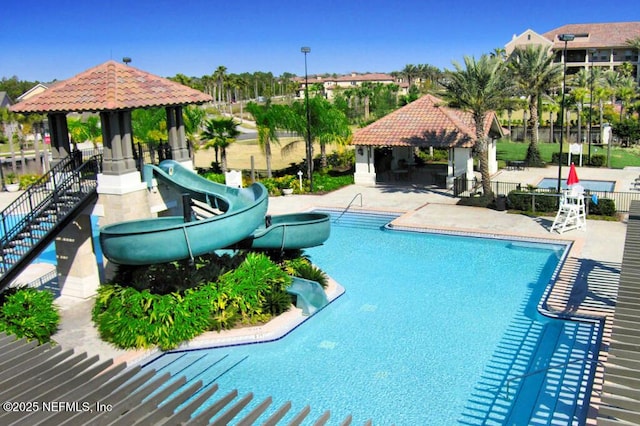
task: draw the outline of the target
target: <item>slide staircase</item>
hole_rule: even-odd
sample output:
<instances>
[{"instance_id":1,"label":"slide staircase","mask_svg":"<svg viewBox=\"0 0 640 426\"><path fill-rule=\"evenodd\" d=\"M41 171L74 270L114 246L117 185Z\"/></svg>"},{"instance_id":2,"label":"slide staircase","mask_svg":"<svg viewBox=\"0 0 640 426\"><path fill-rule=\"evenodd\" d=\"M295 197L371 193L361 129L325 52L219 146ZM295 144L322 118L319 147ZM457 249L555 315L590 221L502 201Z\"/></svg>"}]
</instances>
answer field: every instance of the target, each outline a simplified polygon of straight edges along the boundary
<instances>
[{"instance_id":1,"label":"slide staircase","mask_svg":"<svg viewBox=\"0 0 640 426\"><path fill-rule=\"evenodd\" d=\"M4 290L31 261L38 256L41 251L54 240L58 233L69 223L88 205L97 199L97 178L101 165L101 155L96 155L83 161L82 156L75 153L58 163L29 187L12 203L1 212L0 263L0 291Z\"/></svg>"}]
</instances>

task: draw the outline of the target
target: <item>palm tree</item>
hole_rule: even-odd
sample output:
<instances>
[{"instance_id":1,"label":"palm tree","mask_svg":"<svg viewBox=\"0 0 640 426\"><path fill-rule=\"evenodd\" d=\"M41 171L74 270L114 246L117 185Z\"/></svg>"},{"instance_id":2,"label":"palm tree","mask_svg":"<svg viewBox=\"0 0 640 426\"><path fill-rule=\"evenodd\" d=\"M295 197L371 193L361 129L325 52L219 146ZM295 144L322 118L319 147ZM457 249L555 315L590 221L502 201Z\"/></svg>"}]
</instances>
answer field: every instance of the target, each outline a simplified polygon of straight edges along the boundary
<instances>
[{"instance_id":1,"label":"palm tree","mask_svg":"<svg viewBox=\"0 0 640 426\"><path fill-rule=\"evenodd\" d=\"M213 80L215 81L216 87L217 96L218 104L222 104L223 100L224 90L224 84L226 80L226 74L227 68L221 65L217 68L213 74Z\"/></svg>"},{"instance_id":2,"label":"palm tree","mask_svg":"<svg viewBox=\"0 0 640 426\"><path fill-rule=\"evenodd\" d=\"M529 166L539 166L543 165L538 147L539 135L539 114L538 107L540 99L551 89L558 86L563 77L563 71L560 64L555 64L553 56L546 47L539 45L527 45L526 47L515 49L507 61L510 75L514 80L519 94L526 97L528 101L529 115L531 122L531 139L525 161Z\"/></svg>"},{"instance_id":3,"label":"palm tree","mask_svg":"<svg viewBox=\"0 0 640 426\"><path fill-rule=\"evenodd\" d=\"M577 118L578 122L578 143L583 139L581 137L582 133L582 115L585 111L584 106L586 100L589 94L590 71L585 68L582 68L572 76L570 84L572 87L571 94L577 106L578 110Z\"/></svg>"},{"instance_id":4,"label":"palm tree","mask_svg":"<svg viewBox=\"0 0 640 426\"><path fill-rule=\"evenodd\" d=\"M400 73L402 76L406 77L407 81L409 87L411 87L413 83L413 79L418 75L418 69L415 65L411 64L407 64L402 70Z\"/></svg>"},{"instance_id":5,"label":"palm tree","mask_svg":"<svg viewBox=\"0 0 640 426\"><path fill-rule=\"evenodd\" d=\"M624 109L630 105L633 99L636 95L638 86L634 78L629 76L625 76L620 79L618 87L616 93L621 102L620 111L620 122L623 118L623 113Z\"/></svg>"},{"instance_id":6,"label":"palm tree","mask_svg":"<svg viewBox=\"0 0 640 426\"><path fill-rule=\"evenodd\" d=\"M194 162L195 150L199 147L194 142L202 127L207 112L202 107L195 105L190 105L182 108L183 123L184 121L185 136L187 140L187 143L190 148L191 161Z\"/></svg>"},{"instance_id":7,"label":"palm tree","mask_svg":"<svg viewBox=\"0 0 640 426\"><path fill-rule=\"evenodd\" d=\"M277 128L282 127L283 117L286 113L283 109L283 105L273 105L269 99L263 104L258 104L254 102L249 102L245 108L252 116L256 124L258 133L258 142L264 153L266 158L267 172L267 177L272 178L271 161L271 142L278 142Z\"/></svg>"},{"instance_id":8,"label":"palm tree","mask_svg":"<svg viewBox=\"0 0 640 426\"><path fill-rule=\"evenodd\" d=\"M221 159L221 169L222 173L226 173L227 167L226 148L237 139L240 132L237 128L237 124L233 118L219 117L221 118L213 118L205 122L203 131L200 138L205 142L204 145L205 148L215 147L219 150Z\"/></svg>"},{"instance_id":9,"label":"palm tree","mask_svg":"<svg viewBox=\"0 0 640 426\"><path fill-rule=\"evenodd\" d=\"M321 96L316 96L309 99L309 113L310 121L309 125L313 141L318 142L320 146L321 156L321 168L326 168L327 164L326 145L336 143L343 146L348 140L351 132L346 115L338 108L333 104ZM291 114L284 114L288 121L283 125L289 130L294 131L301 135L306 134L306 103L303 101L296 101L290 106ZM297 141L283 147L283 152L285 152L293 147L293 145L303 141Z\"/></svg>"},{"instance_id":10,"label":"palm tree","mask_svg":"<svg viewBox=\"0 0 640 426\"><path fill-rule=\"evenodd\" d=\"M498 109L504 104L504 99L511 93L511 82L506 78L504 65L501 60L483 55L476 61L475 57L464 56L465 68L456 62L452 63L457 71L449 73L448 79L444 84L446 91L444 95L449 104L454 107L458 107L472 114L475 126L476 140L475 147L480 157L480 170L482 181L483 192L486 197L493 197L489 172L488 155L488 138L485 132L485 117L491 112Z\"/></svg>"}]
</instances>

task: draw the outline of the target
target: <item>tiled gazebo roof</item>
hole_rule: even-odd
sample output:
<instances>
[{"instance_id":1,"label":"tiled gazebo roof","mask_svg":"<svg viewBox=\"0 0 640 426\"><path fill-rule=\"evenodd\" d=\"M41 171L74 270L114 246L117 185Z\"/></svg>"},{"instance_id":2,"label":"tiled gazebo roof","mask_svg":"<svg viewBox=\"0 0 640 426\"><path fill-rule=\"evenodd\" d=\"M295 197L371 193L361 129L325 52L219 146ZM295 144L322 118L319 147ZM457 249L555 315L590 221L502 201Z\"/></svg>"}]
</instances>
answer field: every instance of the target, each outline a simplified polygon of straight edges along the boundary
<instances>
[{"instance_id":1,"label":"tiled gazebo roof","mask_svg":"<svg viewBox=\"0 0 640 426\"><path fill-rule=\"evenodd\" d=\"M51 87L44 92L21 102L11 107L11 111L20 113L83 112L93 112L123 110L129 110L139 108L174 106L190 104L199 104L213 100L210 96L186 86L115 61L110 60Z\"/></svg>"},{"instance_id":2,"label":"tiled gazebo roof","mask_svg":"<svg viewBox=\"0 0 640 426\"><path fill-rule=\"evenodd\" d=\"M455 147L469 148L475 144L475 127L471 113L447 107L444 101L432 95L427 94L413 102L391 113L366 127L355 132L352 144L370 146L429 146L450 148ZM486 136L493 129L500 133L501 131L494 113L489 113L486 119L485 130Z\"/></svg>"}]
</instances>

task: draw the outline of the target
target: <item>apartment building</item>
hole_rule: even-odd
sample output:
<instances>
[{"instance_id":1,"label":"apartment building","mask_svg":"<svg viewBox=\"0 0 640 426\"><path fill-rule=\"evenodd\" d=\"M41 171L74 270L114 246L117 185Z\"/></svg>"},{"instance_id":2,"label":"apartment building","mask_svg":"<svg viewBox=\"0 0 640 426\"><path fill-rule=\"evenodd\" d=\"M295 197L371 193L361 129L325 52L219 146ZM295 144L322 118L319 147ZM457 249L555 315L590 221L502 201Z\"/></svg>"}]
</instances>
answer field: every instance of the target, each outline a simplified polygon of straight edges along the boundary
<instances>
[{"instance_id":1,"label":"apartment building","mask_svg":"<svg viewBox=\"0 0 640 426\"><path fill-rule=\"evenodd\" d=\"M639 49L630 46L629 41L640 37L640 22L618 22L614 23L568 24L541 34L529 29L519 35L514 35L511 41L504 46L508 56L516 47L532 44L539 44L547 46L555 53L557 63L566 63L567 69L567 74L573 74L582 68L597 67L614 70L626 62L633 66L633 74L640 83ZM565 50L565 42L558 37L562 34L572 34L574 39L566 42L566 59L564 54Z\"/></svg>"}]
</instances>

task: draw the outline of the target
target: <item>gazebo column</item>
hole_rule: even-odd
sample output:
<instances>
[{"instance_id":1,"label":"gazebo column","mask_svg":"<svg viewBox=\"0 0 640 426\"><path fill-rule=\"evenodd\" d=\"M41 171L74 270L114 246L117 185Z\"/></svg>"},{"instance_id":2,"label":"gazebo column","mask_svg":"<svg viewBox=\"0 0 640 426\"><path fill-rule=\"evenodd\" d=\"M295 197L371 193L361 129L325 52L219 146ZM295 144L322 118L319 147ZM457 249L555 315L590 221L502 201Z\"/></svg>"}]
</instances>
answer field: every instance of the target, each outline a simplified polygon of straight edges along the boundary
<instances>
[{"instance_id":1,"label":"gazebo column","mask_svg":"<svg viewBox=\"0 0 640 426\"><path fill-rule=\"evenodd\" d=\"M373 148L369 146L361 146L356 146L355 155L355 160L356 162L355 167L354 180L355 184L364 185L369 185L374 186L376 182L376 176L374 152Z\"/></svg>"},{"instance_id":2,"label":"gazebo column","mask_svg":"<svg viewBox=\"0 0 640 426\"><path fill-rule=\"evenodd\" d=\"M48 118L51 138L52 162L54 165L63 159L71 155L71 149L66 114L62 113L49 113Z\"/></svg>"},{"instance_id":3,"label":"gazebo column","mask_svg":"<svg viewBox=\"0 0 640 426\"><path fill-rule=\"evenodd\" d=\"M173 160L179 162L184 166L193 169L193 165L190 158L187 145L181 106L174 106L172 107L166 107L168 142L171 148L172 156Z\"/></svg>"},{"instance_id":4,"label":"gazebo column","mask_svg":"<svg viewBox=\"0 0 640 426\"><path fill-rule=\"evenodd\" d=\"M99 217L100 226L119 222L153 217L150 206L148 191L146 185L141 178L141 173L137 170L133 156L131 124L131 113L127 111L110 111L101 113L101 118L103 134L103 172L98 175L98 190L99 198L93 213ZM105 261L105 272L108 279L114 268Z\"/></svg>"},{"instance_id":5,"label":"gazebo column","mask_svg":"<svg viewBox=\"0 0 640 426\"><path fill-rule=\"evenodd\" d=\"M99 275L92 244L92 231L89 214L84 212L77 217L59 233L56 239L56 252L58 277L62 295L83 298L87 298L94 295L100 282ZM52 161L53 165L72 155L66 115L61 113L53 113L48 115L51 138Z\"/></svg>"},{"instance_id":6,"label":"gazebo column","mask_svg":"<svg viewBox=\"0 0 640 426\"><path fill-rule=\"evenodd\" d=\"M488 164L489 168L489 174L492 175L498 172L497 149L497 143L495 138L492 138L490 142L488 142L488 154L489 160Z\"/></svg>"}]
</instances>

